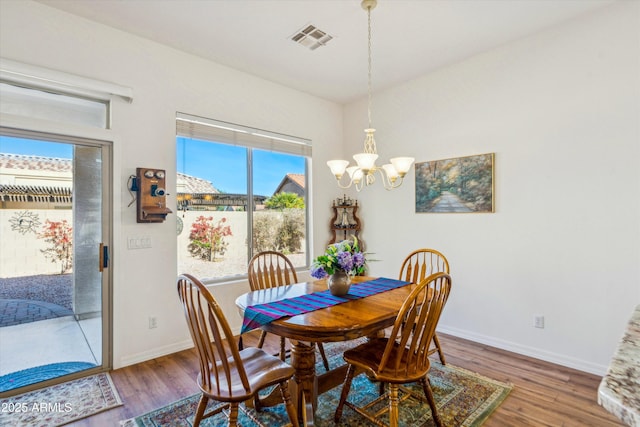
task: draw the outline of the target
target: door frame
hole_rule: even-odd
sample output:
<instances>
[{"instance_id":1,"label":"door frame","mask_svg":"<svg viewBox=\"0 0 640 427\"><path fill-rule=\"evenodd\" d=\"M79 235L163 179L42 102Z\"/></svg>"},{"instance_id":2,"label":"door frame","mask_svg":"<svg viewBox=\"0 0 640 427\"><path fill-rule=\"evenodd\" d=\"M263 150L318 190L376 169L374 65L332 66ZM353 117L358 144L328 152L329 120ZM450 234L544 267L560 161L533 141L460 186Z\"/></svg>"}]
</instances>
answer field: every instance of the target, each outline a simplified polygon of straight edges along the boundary
<instances>
[{"instance_id":1,"label":"door frame","mask_svg":"<svg viewBox=\"0 0 640 427\"><path fill-rule=\"evenodd\" d=\"M106 129L100 129L64 124L54 123L43 120L28 118L0 113L0 133L9 136L55 142L101 147L103 164L102 169L102 230L103 244L109 248L109 265L102 273L102 339L101 364L93 368L7 391L0 394L0 398L9 397L15 395L98 373L110 371L113 366L113 284L114 272L113 268L114 260L112 256L114 244L114 189L117 184L114 179L114 152L117 146L113 133Z\"/></svg>"}]
</instances>

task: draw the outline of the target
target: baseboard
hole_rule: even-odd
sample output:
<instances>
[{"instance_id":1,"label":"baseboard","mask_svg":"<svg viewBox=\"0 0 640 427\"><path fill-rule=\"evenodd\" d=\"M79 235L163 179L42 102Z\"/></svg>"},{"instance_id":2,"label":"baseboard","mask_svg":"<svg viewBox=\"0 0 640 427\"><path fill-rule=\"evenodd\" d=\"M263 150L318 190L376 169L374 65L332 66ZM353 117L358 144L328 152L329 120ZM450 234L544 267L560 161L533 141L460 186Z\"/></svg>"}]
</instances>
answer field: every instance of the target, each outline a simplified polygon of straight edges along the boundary
<instances>
[{"instance_id":1,"label":"baseboard","mask_svg":"<svg viewBox=\"0 0 640 427\"><path fill-rule=\"evenodd\" d=\"M142 352L126 356L120 359L120 365L115 368L120 368L138 363L144 362L155 358L164 356L188 349L193 347L193 341L189 339L177 343L155 348Z\"/></svg>"},{"instance_id":2,"label":"baseboard","mask_svg":"<svg viewBox=\"0 0 640 427\"><path fill-rule=\"evenodd\" d=\"M444 325L439 325L437 331L442 333L465 339L541 360L600 376L602 376L607 372L608 366L593 363L583 360L570 357L560 354L546 351L493 337L480 334L461 329L448 327ZM193 347L193 343L190 339L184 341L148 350L121 358L118 368L127 366L188 349ZM240 328L233 328L233 333L238 336Z\"/></svg>"},{"instance_id":3,"label":"baseboard","mask_svg":"<svg viewBox=\"0 0 640 427\"><path fill-rule=\"evenodd\" d=\"M439 325L436 331L446 334L476 342L538 359L592 374L602 376L606 373L608 366L593 363L583 360L556 353L550 352L536 348L476 333L461 329L448 327L444 325Z\"/></svg>"}]
</instances>

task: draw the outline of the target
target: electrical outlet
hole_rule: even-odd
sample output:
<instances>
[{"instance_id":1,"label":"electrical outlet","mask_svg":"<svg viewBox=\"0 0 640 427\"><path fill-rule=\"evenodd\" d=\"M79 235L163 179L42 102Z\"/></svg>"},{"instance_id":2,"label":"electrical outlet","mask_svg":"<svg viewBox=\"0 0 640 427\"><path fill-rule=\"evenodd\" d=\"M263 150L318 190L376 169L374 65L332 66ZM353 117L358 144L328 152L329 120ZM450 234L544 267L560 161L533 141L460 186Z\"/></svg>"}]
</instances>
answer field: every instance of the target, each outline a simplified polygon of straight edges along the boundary
<instances>
[{"instance_id":1,"label":"electrical outlet","mask_svg":"<svg viewBox=\"0 0 640 427\"><path fill-rule=\"evenodd\" d=\"M148 319L149 325L149 329L152 329L157 328L157 318L155 317L149 317Z\"/></svg>"},{"instance_id":2,"label":"electrical outlet","mask_svg":"<svg viewBox=\"0 0 640 427\"><path fill-rule=\"evenodd\" d=\"M534 315L533 326L537 328L544 328L544 316L542 315Z\"/></svg>"}]
</instances>

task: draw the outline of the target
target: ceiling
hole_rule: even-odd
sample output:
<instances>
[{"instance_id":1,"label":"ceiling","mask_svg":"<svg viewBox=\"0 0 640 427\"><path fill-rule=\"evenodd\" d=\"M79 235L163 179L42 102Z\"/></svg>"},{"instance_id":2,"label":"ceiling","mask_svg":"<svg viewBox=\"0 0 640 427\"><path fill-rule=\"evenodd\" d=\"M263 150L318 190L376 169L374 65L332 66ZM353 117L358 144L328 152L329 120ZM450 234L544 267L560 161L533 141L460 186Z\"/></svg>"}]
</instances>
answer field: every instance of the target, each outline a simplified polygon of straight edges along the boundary
<instances>
[{"instance_id":1,"label":"ceiling","mask_svg":"<svg viewBox=\"0 0 640 427\"><path fill-rule=\"evenodd\" d=\"M367 15L360 5L360 0L94 0L37 0L43 4L113 27L313 95L340 103L347 103L367 94ZM372 13L372 69L373 91L383 89L539 31L614 2L610 0L380 0ZM309 23L333 37L326 45L311 50L289 39Z\"/></svg>"}]
</instances>

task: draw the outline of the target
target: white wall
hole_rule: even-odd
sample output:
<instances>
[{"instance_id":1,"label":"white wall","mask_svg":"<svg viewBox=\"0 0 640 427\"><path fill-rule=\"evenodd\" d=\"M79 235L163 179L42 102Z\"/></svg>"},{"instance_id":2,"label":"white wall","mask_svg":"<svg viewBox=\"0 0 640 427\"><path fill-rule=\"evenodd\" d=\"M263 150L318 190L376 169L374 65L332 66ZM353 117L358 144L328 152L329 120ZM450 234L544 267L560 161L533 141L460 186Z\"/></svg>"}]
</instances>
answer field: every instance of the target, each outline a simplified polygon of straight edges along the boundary
<instances>
[{"instance_id":1,"label":"white wall","mask_svg":"<svg viewBox=\"0 0 640 427\"><path fill-rule=\"evenodd\" d=\"M640 230L639 127L638 2L624 2L413 81L374 96L373 120L382 159L405 153L424 161L489 152L496 152L496 214L414 214L413 171L404 186L390 193L374 187L357 194L364 222L363 237L380 262L372 263L372 273L394 277L406 252L425 245L441 249L451 261L455 289L442 321L442 330L592 372L603 372L635 304L640 301ZM175 217L171 214L165 224L137 224L125 189L126 179L138 166L166 168L169 176L175 176L175 111L179 111L310 138L314 143L312 183L332 180L324 161L344 152L360 151L366 125L366 103L347 105L343 118L342 107L29 1L3 2L0 17L0 53L3 57L133 87L134 103L115 102L111 135L115 141L114 264L114 367L118 367L190 346L174 288L176 252ZM316 254L325 245L330 201L342 192L330 185L314 185L312 202ZM245 283L214 287L215 294L233 317L235 296L246 289ZM126 236L150 235L153 249L127 251ZM533 313L546 315L546 329L531 327ZM147 329L147 316L158 316L158 329Z\"/></svg>"},{"instance_id":2,"label":"white wall","mask_svg":"<svg viewBox=\"0 0 640 427\"><path fill-rule=\"evenodd\" d=\"M369 188L359 194L364 222L363 237L380 262L371 264L373 274L395 277L407 252L422 247L435 247L447 255L452 267L453 291L439 328L449 333L595 373L603 374L635 305L640 303L640 9L639 2L623 2L440 70L373 96L373 126L377 128L377 142L381 158L412 154L418 162L492 152L496 153L496 212L492 214L415 214L414 200L415 178L413 171L400 189L387 193L380 188ZM353 152L360 151L366 124L366 104L362 101L347 106L345 114L345 139ZM532 325L534 313L546 316L545 329L535 329Z\"/></svg>"},{"instance_id":3,"label":"white wall","mask_svg":"<svg viewBox=\"0 0 640 427\"><path fill-rule=\"evenodd\" d=\"M108 81L133 88L134 100L131 105L119 100L113 104L113 131L107 133L114 142L114 241L112 247L112 264L114 304L113 335L113 363L115 368L192 346L175 291L176 263L176 230L175 215L170 215L163 224L139 224L135 222L134 206L127 208L130 198L126 188L127 177L135 172L136 167L166 168L168 177L175 176L175 115L178 111L312 139L314 146L314 164L324 164L330 152L341 151L343 107L248 75L56 10L32 1L3 1L0 17L0 54L6 58L100 80ZM314 233L320 236L316 248L321 250L325 240L330 201L336 194L333 188L320 185L313 189L311 205L315 219ZM246 282L215 287L214 292L227 305L227 315L239 323L234 303L235 294L249 290ZM152 249L130 251L126 247L126 236L150 236ZM158 329L148 330L148 316L157 316ZM324 169L312 170L311 186L316 175ZM35 128L57 128L39 125Z\"/></svg>"}]
</instances>

